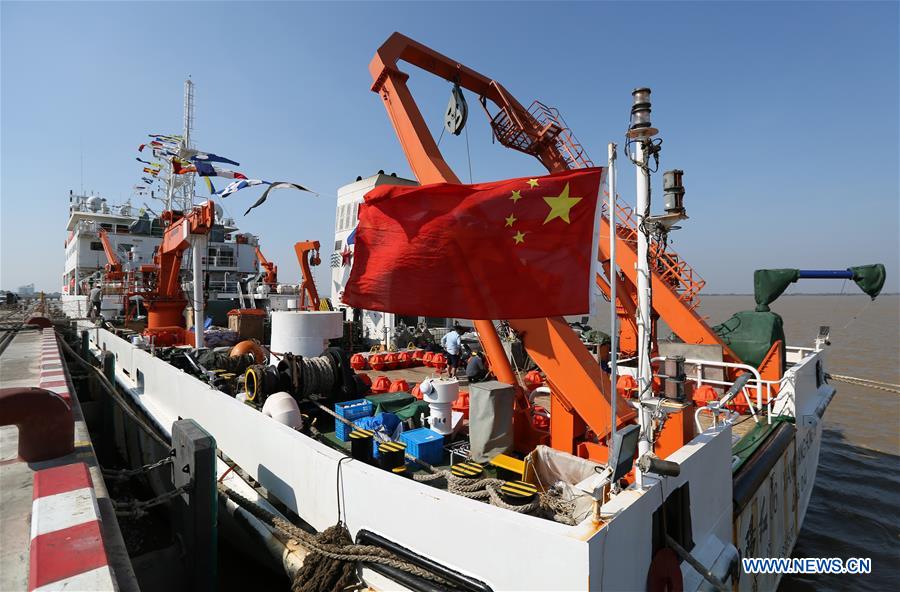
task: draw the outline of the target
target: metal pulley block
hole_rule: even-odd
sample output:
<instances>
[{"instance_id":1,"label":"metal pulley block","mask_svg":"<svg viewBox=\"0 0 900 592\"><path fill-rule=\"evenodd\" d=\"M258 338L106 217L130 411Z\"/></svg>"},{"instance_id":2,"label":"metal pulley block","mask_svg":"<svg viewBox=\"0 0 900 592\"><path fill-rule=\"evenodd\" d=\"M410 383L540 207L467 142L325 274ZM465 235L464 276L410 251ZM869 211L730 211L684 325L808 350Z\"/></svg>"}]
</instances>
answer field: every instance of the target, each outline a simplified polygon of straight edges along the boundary
<instances>
[{"instance_id":1,"label":"metal pulley block","mask_svg":"<svg viewBox=\"0 0 900 592\"><path fill-rule=\"evenodd\" d=\"M468 110L466 101L463 92L458 84L454 84L451 90L451 96L445 111L444 120L445 129L454 135L459 135L464 128L466 123Z\"/></svg>"}]
</instances>

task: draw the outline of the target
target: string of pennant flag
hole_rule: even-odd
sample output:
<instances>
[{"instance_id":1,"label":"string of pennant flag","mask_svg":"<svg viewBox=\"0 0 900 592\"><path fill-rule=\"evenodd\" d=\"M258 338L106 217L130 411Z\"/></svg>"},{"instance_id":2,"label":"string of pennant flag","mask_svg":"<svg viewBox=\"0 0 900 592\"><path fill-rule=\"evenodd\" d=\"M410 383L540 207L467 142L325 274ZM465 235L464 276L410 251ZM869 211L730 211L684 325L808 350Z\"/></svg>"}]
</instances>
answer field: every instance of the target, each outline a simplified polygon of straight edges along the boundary
<instances>
[{"instance_id":1,"label":"string of pennant flag","mask_svg":"<svg viewBox=\"0 0 900 592\"><path fill-rule=\"evenodd\" d=\"M177 135L149 134L150 141L139 145L137 150L143 154L145 149L156 160L145 160L136 156L136 160L144 165L141 180L149 186L161 180L159 176L163 169L163 161L171 165L170 171L172 175L196 174L203 179L210 194L225 198L243 189L260 185L267 185L266 189L256 202L247 209L244 215L265 202L272 190L285 188L317 194L304 186L293 182L278 181L274 182L249 178L241 172L216 166L211 163L219 163L240 166L238 162L222 156L189 148L183 147L183 138ZM234 180L218 192L213 184L211 176Z\"/></svg>"}]
</instances>

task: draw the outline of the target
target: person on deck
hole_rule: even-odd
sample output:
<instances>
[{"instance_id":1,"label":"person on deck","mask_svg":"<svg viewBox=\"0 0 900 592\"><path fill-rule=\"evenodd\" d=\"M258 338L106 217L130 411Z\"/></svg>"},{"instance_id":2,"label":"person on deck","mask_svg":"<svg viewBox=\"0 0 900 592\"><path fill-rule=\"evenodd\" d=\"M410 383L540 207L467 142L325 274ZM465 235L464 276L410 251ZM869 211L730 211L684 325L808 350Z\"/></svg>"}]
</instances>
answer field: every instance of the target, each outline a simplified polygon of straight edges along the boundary
<instances>
[{"instance_id":1,"label":"person on deck","mask_svg":"<svg viewBox=\"0 0 900 592\"><path fill-rule=\"evenodd\" d=\"M448 374L450 378L456 377L461 351L461 326L455 325L452 330L445 334L441 341L441 344L447 354L448 366Z\"/></svg>"},{"instance_id":2,"label":"person on deck","mask_svg":"<svg viewBox=\"0 0 900 592\"><path fill-rule=\"evenodd\" d=\"M99 284L95 284L89 294L89 299L91 307L91 318L99 318L101 315L102 290Z\"/></svg>"},{"instance_id":3,"label":"person on deck","mask_svg":"<svg viewBox=\"0 0 900 592\"><path fill-rule=\"evenodd\" d=\"M487 374L481 352L474 352L469 359L466 368L466 374L469 383L479 382L485 378Z\"/></svg>"}]
</instances>

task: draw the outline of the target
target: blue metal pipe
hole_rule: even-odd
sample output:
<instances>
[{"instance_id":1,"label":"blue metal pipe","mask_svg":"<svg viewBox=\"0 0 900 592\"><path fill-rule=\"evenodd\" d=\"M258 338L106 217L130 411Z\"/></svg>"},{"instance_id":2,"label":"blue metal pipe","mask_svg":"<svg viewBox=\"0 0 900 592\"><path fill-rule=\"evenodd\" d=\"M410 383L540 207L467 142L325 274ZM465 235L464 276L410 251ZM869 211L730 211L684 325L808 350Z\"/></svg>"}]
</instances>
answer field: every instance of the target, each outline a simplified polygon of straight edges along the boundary
<instances>
[{"instance_id":1,"label":"blue metal pipe","mask_svg":"<svg viewBox=\"0 0 900 592\"><path fill-rule=\"evenodd\" d=\"M853 273L848 269L846 270L799 270L799 279L853 279Z\"/></svg>"}]
</instances>

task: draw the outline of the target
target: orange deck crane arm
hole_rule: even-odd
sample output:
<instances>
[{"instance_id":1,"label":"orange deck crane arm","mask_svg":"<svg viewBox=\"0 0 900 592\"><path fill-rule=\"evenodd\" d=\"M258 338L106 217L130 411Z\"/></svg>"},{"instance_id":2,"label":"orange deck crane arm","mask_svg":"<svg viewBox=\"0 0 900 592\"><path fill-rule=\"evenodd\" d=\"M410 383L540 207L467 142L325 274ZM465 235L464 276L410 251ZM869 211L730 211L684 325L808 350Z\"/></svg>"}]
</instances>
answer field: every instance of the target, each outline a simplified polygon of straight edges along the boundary
<instances>
[{"instance_id":1,"label":"orange deck crane arm","mask_svg":"<svg viewBox=\"0 0 900 592\"><path fill-rule=\"evenodd\" d=\"M460 182L444 159L407 86L408 75L399 69L398 62L405 61L475 93L489 118L494 136L502 145L535 156L551 173L593 165L557 111L536 101L527 109L512 97L501 84L399 33L394 33L379 49L369 65L373 81L371 89L381 96L390 119L413 171L421 183ZM604 383L605 375L562 318L511 320L509 325L522 336L525 348L545 373L554 395L551 404L551 444L556 448L569 451L588 426L602 439L609 431L609 385ZM690 267L673 253L662 252L656 244L653 250L654 311L687 343L721 345L725 361L740 361L697 313L698 293L703 284ZM636 303L636 226L627 209L621 207L614 214L622 221L617 227L617 262L623 277L617 277L617 300L623 332L637 333L633 320ZM515 385L517 379L509 366L492 321L475 321L494 371L500 380ZM605 241L601 241L597 256L609 271L609 255ZM599 460L606 452L589 445L579 451ZM609 236L609 221L603 216L599 234ZM634 416L630 409L623 409L619 416L624 422ZM488 100L499 109L493 116L488 109ZM597 277L598 284L608 292L605 278Z\"/></svg>"},{"instance_id":2,"label":"orange deck crane arm","mask_svg":"<svg viewBox=\"0 0 900 592\"><path fill-rule=\"evenodd\" d=\"M319 310L320 305L320 301L311 270L311 266L316 266L320 264L321 260L319 254L320 245L319 241L300 241L294 244L295 252L299 263L301 267L302 277L300 289L301 300L300 305L301 309L310 310Z\"/></svg>"},{"instance_id":3,"label":"orange deck crane arm","mask_svg":"<svg viewBox=\"0 0 900 592\"><path fill-rule=\"evenodd\" d=\"M487 113L487 99L499 108L498 114L491 116L491 126L498 141L509 147L534 155L551 171L560 171L573 166L589 164L577 142L556 142L567 130L551 118L541 121L519 103L498 83L398 33L394 33L378 50L369 67L373 80L372 91L379 93L413 171L420 183L461 182L444 159L406 84L408 75L398 69L398 61L403 60L478 94ZM510 321L510 326L520 334L525 348L547 377L553 393L551 415L551 446L574 453L578 440L589 426L601 439L610 432L610 384L598 364L566 322L560 317ZM475 320L475 324L497 379L518 386L518 380L513 371L491 320ZM522 412L521 395L518 399L515 429L517 438L527 438L527 429L521 425L529 419ZM619 417L624 423L635 415L620 399ZM589 450L589 456L604 460L605 451ZM539 442L533 437L519 447L524 450ZM540 105L534 112L545 114L553 112Z\"/></svg>"},{"instance_id":4,"label":"orange deck crane arm","mask_svg":"<svg viewBox=\"0 0 900 592\"><path fill-rule=\"evenodd\" d=\"M185 215L169 210L162 213L162 220L169 223L164 233L163 240L157 253L158 277L157 292L160 296L169 297L181 295L181 288L179 277L184 251L190 246L189 235L194 234L208 234L213 227L215 212L213 202L210 200Z\"/></svg>"},{"instance_id":5,"label":"orange deck crane arm","mask_svg":"<svg viewBox=\"0 0 900 592\"><path fill-rule=\"evenodd\" d=\"M101 228L98 235L108 262L105 266L105 270L109 279L121 279L123 272L122 264L115 250L112 246L108 236L106 229Z\"/></svg>"},{"instance_id":6,"label":"orange deck crane arm","mask_svg":"<svg viewBox=\"0 0 900 592\"><path fill-rule=\"evenodd\" d=\"M187 301L181 289L180 273L184 251L190 246L190 235L204 235L209 233L214 223L215 211L213 202L210 200L186 214L169 210L163 212L161 219L167 224L162 241L154 258L156 279L154 288L143 295L148 312L147 330L159 330L184 326L183 314ZM194 280L202 281L201 277Z\"/></svg>"},{"instance_id":7,"label":"orange deck crane arm","mask_svg":"<svg viewBox=\"0 0 900 592\"><path fill-rule=\"evenodd\" d=\"M267 260L257 245L255 251L258 260L265 273L263 280L266 285L273 287L278 284L277 267L274 263Z\"/></svg>"}]
</instances>

